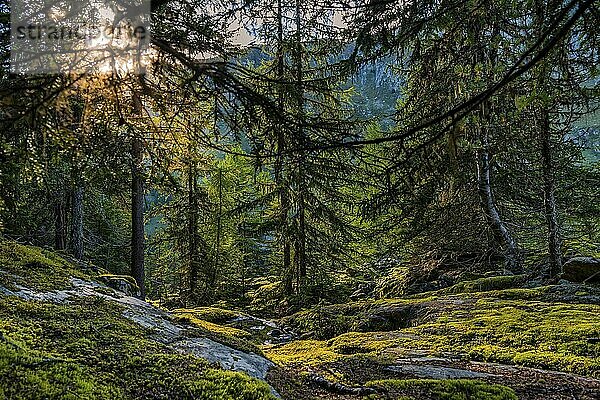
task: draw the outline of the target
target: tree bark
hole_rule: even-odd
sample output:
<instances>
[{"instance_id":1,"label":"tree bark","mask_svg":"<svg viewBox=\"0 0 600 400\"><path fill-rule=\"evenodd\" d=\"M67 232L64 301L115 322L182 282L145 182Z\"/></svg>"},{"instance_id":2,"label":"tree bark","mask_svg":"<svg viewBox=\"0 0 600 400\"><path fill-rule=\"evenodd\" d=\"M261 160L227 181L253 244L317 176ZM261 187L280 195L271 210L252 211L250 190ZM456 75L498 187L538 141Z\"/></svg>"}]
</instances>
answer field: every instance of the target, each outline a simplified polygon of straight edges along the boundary
<instances>
[{"instance_id":1,"label":"tree bark","mask_svg":"<svg viewBox=\"0 0 600 400\"><path fill-rule=\"evenodd\" d=\"M297 285L300 289L304 283L307 276L306 253L306 226L305 222L306 216L304 190L302 189L299 197L298 224L299 226L297 246L295 250L296 262L298 269L298 280Z\"/></svg>"},{"instance_id":2,"label":"tree bark","mask_svg":"<svg viewBox=\"0 0 600 400\"><path fill-rule=\"evenodd\" d=\"M477 155L477 177L480 202L496 238L501 244L504 249L505 267L514 273L520 273L522 271L517 244L501 217L496 205L493 193L487 127L480 127L480 148ZM481 110L482 121L487 121L487 116L486 105L483 104Z\"/></svg>"},{"instance_id":3,"label":"tree bark","mask_svg":"<svg viewBox=\"0 0 600 400\"><path fill-rule=\"evenodd\" d=\"M196 165L190 160L188 175L188 246L189 268L189 276L190 294L193 299L195 298L198 280L199 269L198 234L198 205L197 188Z\"/></svg>"},{"instance_id":4,"label":"tree bark","mask_svg":"<svg viewBox=\"0 0 600 400\"><path fill-rule=\"evenodd\" d=\"M279 228L279 233L282 251L282 263L283 271L284 291L287 295L291 295L293 291L293 273L291 259L291 250L288 226L289 211L290 207L289 192L285 179L285 158L284 154L286 147L285 129L280 124L277 128L277 156L275 168L275 178L279 194L280 207ZM277 78L279 82L278 87L278 107L281 115L284 114L284 88L283 84L284 78L284 71L283 26L283 15L282 0L277 0L277 23L278 27L277 40Z\"/></svg>"},{"instance_id":5,"label":"tree bark","mask_svg":"<svg viewBox=\"0 0 600 400\"><path fill-rule=\"evenodd\" d=\"M536 111L538 117L540 154L541 158L544 214L547 232L547 244L549 260L545 274L552 278L562 273L562 258L560 230L555 194L556 181L555 181L551 139L552 135L550 115L546 99L540 99L540 104ZM554 13L558 6L557 2L536 1L535 6L534 21L537 33L542 35L546 22L546 16ZM538 68L537 90L547 95L551 93L551 60L545 59Z\"/></svg>"},{"instance_id":6,"label":"tree bark","mask_svg":"<svg viewBox=\"0 0 600 400\"><path fill-rule=\"evenodd\" d=\"M549 257L549 264L547 274L551 277L555 277L562 273L562 257L560 233L560 227L558 221L558 216L555 195L555 184L554 169L552 155L551 138L550 117L547 109L543 109L541 113L540 130L540 146L542 162L543 182L543 198L546 224L547 226L547 237Z\"/></svg>"},{"instance_id":7,"label":"tree bark","mask_svg":"<svg viewBox=\"0 0 600 400\"><path fill-rule=\"evenodd\" d=\"M306 227L305 223L306 211L305 197L306 185L304 181L304 171L305 155L302 150L298 156L296 176L295 178L297 187L297 225L298 231L295 238L294 259L296 264L295 268L297 276L297 293L301 292L307 275L306 256ZM304 91L302 33L302 19L301 0L296 0L295 8L296 36L296 87L298 123L298 141L301 149L305 144L305 140L304 123L305 119L304 110Z\"/></svg>"},{"instance_id":8,"label":"tree bark","mask_svg":"<svg viewBox=\"0 0 600 400\"><path fill-rule=\"evenodd\" d=\"M62 193L57 194L54 206L55 228L55 243L54 248L58 251L62 251L66 249L67 243L67 218L64 201Z\"/></svg>"},{"instance_id":9,"label":"tree bark","mask_svg":"<svg viewBox=\"0 0 600 400\"><path fill-rule=\"evenodd\" d=\"M218 174L218 208L217 221L216 232L215 251L214 264L210 276L209 286L212 296L217 279L217 274L219 270L220 266L221 246L221 240L223 232L222 226L223 200L223 181L222 170L219 169Z\"/></svg>"},{"instance_id":10,"label":"tree bark","mask_svg":"<svg viewBox=\"0 0 600 400\"><path fill-rule=\"evenodd\" d=\"M78 182L74 188L72 201L71 242L71 248L74 257L79 260L83 260L84 256L84 235L83 231L84 211L83 205L84 195L84 188L82 183Z\"/></svg>"},{"instance_id":11,"label":"tree bark","mask_svg":"<svg viewBox=\"0 0 600 400\"><path fill-rule=\"evenodd\" d=\"M489 141L492 102L488 100L482 103L478 111L479 119L477 131L479 144L479 148L477 152L477 176L479 199L495 238L504 252L505 268L514 273L523 273L518 247L516 241L507 227L499 212L495 199L492 182L492 172ZM497 49L491 48L487 50L484 43L479 43L479 50L474 50L476 55L475 60L484 66L484 78L494 80L495 76L494 69L497 63ZM475 28L477 37L485 39L484 30L480 25ZM492 26L491 40L498 36L499 32L497 26Z\"/></svg>"},{"instance_id":12,"label":"tree bark","mask_svg":"<svg viewBox=\"0 0 600 400\"><path fill-rule=\"evenodd\" d=\"M132 168L131 206L132 222L131 249L131 275L135 279L140 291L140 298L145 300L145 285L144 280L145 276L144 267L144 247L145 243L144 230L144 196L143 159L143 143L136 131L132 140L131 146ZM141 115L142 104L139 94L135 93L133 98L134 114Z\"/></svg>"}]
</instances>

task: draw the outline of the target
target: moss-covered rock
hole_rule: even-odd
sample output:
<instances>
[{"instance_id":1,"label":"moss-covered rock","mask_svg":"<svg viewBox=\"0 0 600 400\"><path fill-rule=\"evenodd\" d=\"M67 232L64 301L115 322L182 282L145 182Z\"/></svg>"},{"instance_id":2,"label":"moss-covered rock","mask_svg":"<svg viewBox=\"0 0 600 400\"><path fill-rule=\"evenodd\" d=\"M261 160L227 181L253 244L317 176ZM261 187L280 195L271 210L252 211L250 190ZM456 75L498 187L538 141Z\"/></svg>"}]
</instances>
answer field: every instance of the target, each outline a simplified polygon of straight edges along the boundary
<instances>
[{"instance_id":1,"label":"moss-covered rock","mask_svg":"<svg viewBox=\"0 0 600 400\"><path fill-rule=\"evenodd\" d=\"M99 280L104 283L109 287L131 296L140 296L140 290L134 278L130 276L126 275L100 274L98 277Z\"/></svg>"},{"instance_id":2,"label":"moss-covered rock","mask_svg":"<svg viewBox=\"0 0 600 400\"><path fill-rule=\"evenodd\" d=\"M269 349L267 350L268 358L282 366L296 365L315 366L335 361L340 359L342 355L338 353L323 341L311 340L301 340L292 342L280 347Z\"/></svg>"},{"instance_id":3,"label":"moss-covered rock","mask_svg":"<svg viewBox=\"0 0 600 400\"><path fill-rule=\"evenodd\" d=\"M502 290L522 287L527 282L528 276L526 275L508 275L506 276L500 276L486 277L473 280L459 282L455 285L437 292L439 294L450 294L468 293L485 292L495 290Z\"/></svg>"},{"instance_id":4,"label":"moss-covered rock","mask_svg":"<svg viewBox=\"0 0 600 400\"><path fill-rule=\"evenodd\" d=\"M412 282L411 275L411 271L409 267L402 265L394 267L385 275L376 280L373 294L378 298L388 298L399 297L405 295L409 286Z\"/></svg>"},{"instance_id":5,"label":"moss-covered rock","mask_svg":"<svg viewBox=\"0 0 600 400\"><path fill-rule=\"evenodd\" d=\"M171 312L177 315L190 315L200 320L201 320L217 324L222 324L228 322L241 316L245 315L244 313L213 307L195 307L197 308L181 309L176 309Z\"/></svg>"},{"instance_id":6,"label":"moss-covered rock","mask_svg":"<svg viewBox=\"0 0 600 400\"><path fill-rule=\"evenodd\" d=\"M439 295L435 297L373 302L351 307L353 321L349 330L327 341L310 341L305 345L315 347L315 357L310 361L310 352L300 351L301 344L296 343L268 350L267 354L275 360L285 363L312 363L327 359L356 354L379 356L385 353L403 351L418 351L433 355L448 354L467 359L499 362L571 372L600 378L600 348L594 338L600 337L600 306L593 304L570 304L538 301L548 294L548 288L497 290L477 294ZM398 315L389 310L408 308L414 309L407 325L391 329L357 332L355 328L360 326L359 320L373 314L381 315L382 310L388 310L388 315ZM308 315L307 311L296 319Z\"/></svg>"},{"instance_id":7,"label":"moss-covered rock","mask_svg":"<svg viewBox=\"0 0 600 400\"><path fill-rule=\"evenodd\" d=\"M274 398L269 385L244 373L220 370L219 365L189 354L163 340L182 334L183 329L170 323L165 313L137 299L115 293L112 289L92 281L99 278L93 271L85 272L54 253L8 241L1 241L0 246L0 285L5 288L0 293L0 399L190 399L244 399L253 400ZM160 321L169 332L168 338L159 329ZM238 350L221 346L223 351L230 351L243 356ZM222 332L220 338L231 338L230 332ZM214 343L207 339L202 344Z\"/></svg>"},{"instance_id":8,"label":"moss-covered rock","mask_svg":"<svg viewBox=\"0 0 600 400\"><path fill-rule=\"evenodd\" d=\"M195 317L193 313L181 312L174 313L174 321L187 325L191 328L187 335L207 337L219 343L247 352L263 355L262 349L252 342L253 337L251 333L243 330L202 320Z\"/></svg>"},{"instance_id":9,"label":"moss-covered rock","mask_svg":"<svg viewBox=\"0 0 600 400\"><path fill-rule=\"evenodd\" d=\"M281 323L307 338L316 339L329 339L342 334L354 331L358 332L391 331L407 327L416 324L414 320L423 316L423 311L429 308L444 309L447 305L430 297L411 299L388 299L384 300L355 302L346 304L321 306L294 314L288 317L281 319Z\"/></svg>"},{"instance_id":10,"label":"moss-covered rock","mask_svg":"<svg viewBox=\"0 0 600 400\"><path fill-rule=\"evenodd\" d=\"M69 304L56 304L25 300L14 297L1 297L0 304L0 387L5 398L16 399L46 398L51 399L136 399L140 398L259 399L273 398L268 385L243 374L219 370L202 359L177 353L152 339L152 332L144 329L123 317L121 307L110 302L95 298L72 299Z\"/></svg>"},{"instance_id":11,"label":"moss-covered rock","mask_svg":"<svg viewBox=\"0 0 600 400\"><path fill-rule=\"evenodd\" d=\"M335 305L318 306L309 310L301 311L290 316L281 319L281 324L287 326L294 331L316 339L328 339L352 330L356 322L363 320L358 315L361 311L366 303L362 302L354 302L354 303Z\"/></svg>"}]
</instances>

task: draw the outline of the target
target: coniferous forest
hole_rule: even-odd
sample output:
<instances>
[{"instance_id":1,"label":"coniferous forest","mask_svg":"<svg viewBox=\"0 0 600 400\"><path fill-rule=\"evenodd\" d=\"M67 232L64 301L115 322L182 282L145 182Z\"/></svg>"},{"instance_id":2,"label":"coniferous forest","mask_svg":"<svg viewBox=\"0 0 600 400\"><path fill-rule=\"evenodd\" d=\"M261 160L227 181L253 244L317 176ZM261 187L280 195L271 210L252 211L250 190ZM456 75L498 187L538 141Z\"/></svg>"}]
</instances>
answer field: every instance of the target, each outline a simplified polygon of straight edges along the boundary
<instances>
[{"instance_id":1,"label":"coniferous forest","mask_svg":"<svg viewBox=\"0 0 600 400\"><path fill-rule=\"evenodd\" d=\"M600 399L600 3L596 0L152 0L54 1L0 0L0 399L430 399L435 400ZM51 29L75 15L79 24L107 20L113 28L146 7L133 36L140 43L123 58L112 37L77 47Z\"/></svg>"}]
</instances>

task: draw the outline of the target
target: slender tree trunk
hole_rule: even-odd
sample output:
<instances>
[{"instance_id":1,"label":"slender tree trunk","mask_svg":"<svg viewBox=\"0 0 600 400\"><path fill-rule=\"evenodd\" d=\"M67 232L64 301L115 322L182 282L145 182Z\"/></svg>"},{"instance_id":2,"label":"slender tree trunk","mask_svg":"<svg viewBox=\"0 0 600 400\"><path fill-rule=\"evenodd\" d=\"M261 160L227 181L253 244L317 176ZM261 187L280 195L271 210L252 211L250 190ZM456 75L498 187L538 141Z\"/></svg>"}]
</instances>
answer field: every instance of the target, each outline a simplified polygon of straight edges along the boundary
<instances>
[{"instance_id":1,"label":"slender tree trunk","mask_svg":"<svg viewBox=\"0 0 600 400\"><path fill-rule=\"evenodd\" d=\"M551 141L552 135L549 109L543 98L541 104L536 111L538 117L540 151L542 171L542 187L545 219L546 223L549 260L548 268L545 273L550 277L557 277L562 271L562 258L560 232L560 228L555 197L555 180ZM535 6L535 18L536 30L539 35L543 33L546 23L546 16L554 13L558 7L558 2L536 1ZM551 76L550 66L552 61L544 60L538 68L537 89L542 93L549 94L551 90L550 84Z\"/></svg>"},{"instance_id":2,"label":"slender tree trunk","mask_svg":"<svg viewBox=\"0 0 600 400\"><path fill-rule=\"evenodd\" d=\"M84 189L83 184L80 180L76 185L73 191L72 205L71 238L71 248L74 257L79 260L83 260L84 256L84 235L83 231L84 211L83 205L84 195Z\"/></svg>"},{"instance_id":3,"label":"slender tree trunk","mask_svg":"<svg viewBox=\"0 0 600 400\"><path fill-rule=\"evenodd\" d=\"M306 256L306 228L305 221L306 207L305 200L306 183L304 180L304 171L305 155L302 151L298 156L298 160L296 181L298 197L297 202L298 231L295 238L296 243L294 253L297 275L297 292L300 293L307 275ZM302 41L302 19L301 0L296 0L295 8L296 30L296 84L298 123L298 140L301 149L305 144L305 140L304 123L305 119L304 112L303 54Z\"/></svg>"},{"instance_id":4,"label":"slender tree trunk","mask_svg":"<svg viewBox=\"0 0 600 400\"><path fill-rule=\"evenodd\" d=\"M140 290L140 298L145 300L145 285L144 280L145 276L144 267L144 247L145 243L144 230L144 196L143 159L143 142L136 131L131 144L132 168L132 202L131 200L132 210L131 263L131 274L136 281ZM141 99L136 92L133 97L134 115L141 115L142 109Z\"/></svg>"},{"instance_id":5,"label":"slender tree trunk","mask_svg":"<svg viewBox=\"0 0 600 400\"><path fill-rule=\"evenodd\" d=\"M517 243L503 220L497 207L494 194L489 141L489 135L492 111L492 104L489 100L482 103L479 109L478 135L479 147L477 154L477 178L480 203L494 234L495 240L504 251L505 268L514 273L522 273L522 267ZM490 48L486 51L485 43L479 43L478 48L474 50L476 55L475 60L484 66L484 78L492 80L496 79L494 70L498 57L496 48ZM485 38L485 30L480 26L475 26L476 37ZM492 26L491 41L498 37L499 33L497 26Z\"/></svg>"},{"instance_id":6,"label":"slender tree trunk","mask_svg":"<svg viewBox=\"0 0 600 400\"><path fill-rule=\"evenodd\" d=\"M243 221L238 227L238 232L241 231L243 240L243 252L240 275L242 287L241 290L242 296L245 297L247 290L247 271L251 269L250 262L249 252L250 252L248 241L248 231L245 227L245 223Z\"/></svg>"},{"instance_id":7,"label":"slender tree trunk","mask_svg":"<svg viewBox=\"0 0 600 400\"><path fill-rule=\"evenodd\" d=\"M558 221L557 209L555 197L555 186L554 169L552 157L550 120L548 111L545 107L541 112L540 131L540 143L542 163L543 179L543 195L545 216L547 228L547 232L549 259L549 266L547 274L551 277L555 277L562 273L562 258L560 232L560 227Z\"/></svg>"},{"instance_id":8,"label":"slender tree trunk","mask_svg":"<svg viewBox=\"0 0 600 400\"><path fill-rule=\"evenodd\" d=\"M479 135L480 147L477 156L477 177L480 202L496 238L501 244L504 249L506 267L511 271L515 273L522 272L517 244L501 217L496 205L493 193L492 180L487 127L481 126ZM481 111L482 121L487 121L487 104L483 104Z\"/></svg>"},{"instance_id":9,"label":"slender tree trunk","mask_svg":"<svg viewBox=\"0 0 600 400\"><path fill-rule=\"evenodd\" d=\"M547 245L549 257L549 262L545 274L554 278L562 272L562 258L560 232L555 194L555 180L551 140L552 136L550 116L546 98L542 98L538 107L535 111L538 116L539 141L542 172L542 181L543 202L547 233ZM547 23L547 16L553 15L559 7L559 2L550 2L538 0L534 4L534 18L535 30L538 35L543 34ZM537 81L536 90L543 94L550 96L552 90L551 85L551 63L557 59L545 58L537 68Z\"/></svg>"},{"instance_id":10,"label":"slender tree trunk","mask_svg":"<svg viewBox=\"0 0 600 400\"><path fill-rule=\"evenodd\" d=\"M190 160L188 175L188 246L189 268L189 276L190 294L193 300L195 299L198 280L199 268L199 254L198 231L198 201L197 184L196 165Z\"/></svg>"},{"instance_id":11,"label":"slender tree trunk","mask_svg":"<svg viewBox=\"0 0 600 400\"><path fill-rule=\"evenodd\" d=\"M289 192L285 177L285 158L284 154L286 147L285 129L280 124L277 128L277 156L275 168L275 179L279 193L280 209L279 232L282 250L282 257L284 284L284 291L287 295L291 295L293 291L293 275L291 259L291 250L288 226L289 213L290 207ZM281 117L284 113L284 88L283 84L285 69L284 61L283 26L283 15L282 0L278 0L277 3L277 55L277 80L279 81L278 88L278 108Z\"/></svg>"},{"instance_id":12,"label":"slender tree trunk","mask_svg":"<svg viewBox=\"0 0 600 400\"><path fill-rule=\"evenodd\" d=\"M60 251L65 250L67 245L67 221L66 208L64 203L64 199L62 193L59 193L56 197L54 206L55 228L55 242L54 249Z\"/></svg>"},{"instance_id":13,"label":"slender tree trunk","mask_svg":"<svg viewBox=\"0 0 600 400\"><path fill-rule=\"evenodd\" d=\"M298 239L298 245L295 254L297 258L296 262L298 266L298 282L297 284L299 288L303 285L307 276L306 253L306 224L305 222L306 216L304 191L301 189L299 200L299 209L298 222L299 226Z\"/></svg>"},{"instance_id":14,"label":"slender tree trunk","mask_svg":"<svg viewBox=\"0 0 600 400\"><path fill-rule=\"evenodd\" d=\"M223 189L222 174L222 170L219 169L218 174L218 209L216 233L215 251L214 264L211 272L209 286L210 284L211 296L214 291L217 279L217 274L219 270L220 266L222 227L223 198Z\"/></svg>"},{"instance_id":15,"label":"slender tree trunk","mask_svg":"<svg viewBox=\"0 0 600 400\"><path fill-rule=\"evenodd\" d=\"M83 163L79 160L71 164L72 177L74 182L71 197L71 225L70 246L71 252L75 259L82 261L84 258L84 195ZM71 130L76 136L79 142L84 142L85 113L87 104L86 100L78 95L75 100L82 103L81 108L74 105L71 108L71 112L70 117L72 122L71 126Z\"/></svg>"}]
</instances>

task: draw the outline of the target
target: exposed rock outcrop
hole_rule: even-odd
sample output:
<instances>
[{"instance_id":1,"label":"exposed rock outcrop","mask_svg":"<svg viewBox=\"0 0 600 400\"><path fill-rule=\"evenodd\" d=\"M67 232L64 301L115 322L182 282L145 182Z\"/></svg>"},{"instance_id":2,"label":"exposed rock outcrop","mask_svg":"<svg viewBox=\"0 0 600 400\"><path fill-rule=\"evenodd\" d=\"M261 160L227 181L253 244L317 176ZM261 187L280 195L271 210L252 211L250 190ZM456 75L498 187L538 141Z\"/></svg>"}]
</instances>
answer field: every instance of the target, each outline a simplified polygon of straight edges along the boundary
<instances>
[{"instance_id":1,"label":"exposed rock outcrop","mask_svg":"<svg viewBox=\"0 0 600 400\"><path fill-rule=\"evenodd\" d=\"M194 355L220 365L224 369L243 372L253 377L264 380L268 371L274 364L267 359L259 355L235 349L207 338L188 336L186 327L173 322L171 314L159 309L144 301L99 283L80 279L71 278L72 288L56 291L40 292L15 284L16 290L0 287L0 294L8 296L16 296L26 300L68 304L70 300L79 297L89 297L93 296L117 303L124 306L123 316L145 328L153 329L153 338L179 352Z\"/></svg>"}]
</instances>

